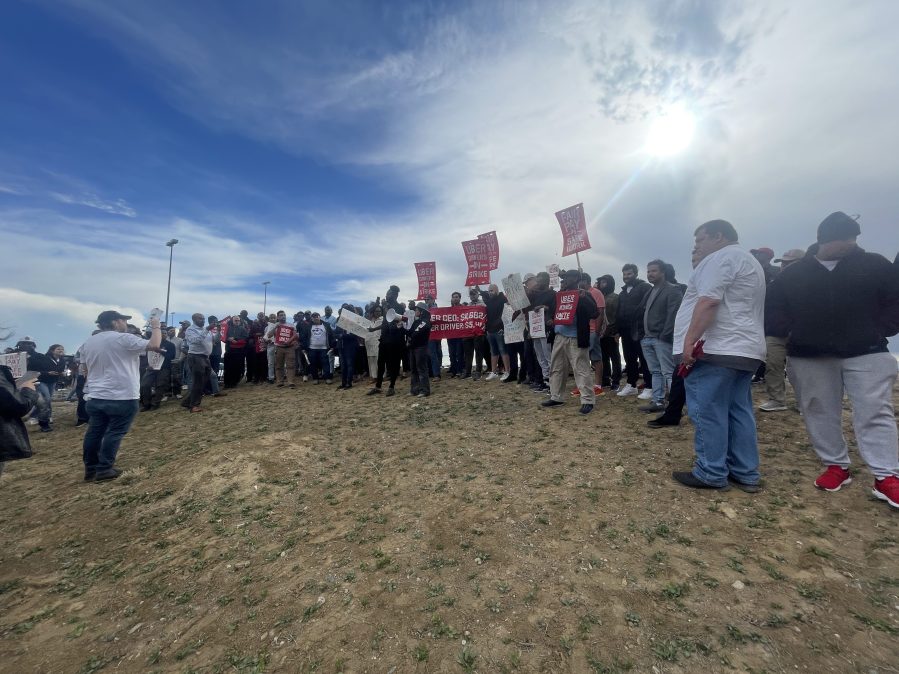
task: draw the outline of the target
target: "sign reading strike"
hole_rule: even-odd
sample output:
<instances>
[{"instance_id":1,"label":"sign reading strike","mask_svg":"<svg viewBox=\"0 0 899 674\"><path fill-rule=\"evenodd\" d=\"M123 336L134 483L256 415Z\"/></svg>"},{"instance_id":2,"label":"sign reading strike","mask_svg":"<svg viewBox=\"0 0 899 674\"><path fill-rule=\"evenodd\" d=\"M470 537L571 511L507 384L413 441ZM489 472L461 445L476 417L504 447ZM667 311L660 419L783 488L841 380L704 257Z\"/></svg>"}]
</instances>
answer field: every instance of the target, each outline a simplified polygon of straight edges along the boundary
<instances>
[{"instance_id":1,"label":"sign reading strike","mask_svg":"<svg viewBox=\"0 0 899 674\"><path fill-rule=\"evenodd\" d=\"M8 354L0 354L0 364L10 368L13 378L17 379L23 377L27 370L27 352L16 352Z\"/></svg>"},{"instance_id":2,"label":"sign reading strike","mask_svg":"<svg viewBox=\"0 0 899 674\"><path fill-rule=\"evenodd\" d=\"M497 236L495 230L487 233L479 235L478 239L485 242L487 244L489 269L492 270L498 269L499 252Z\"/></svg>"},{"instance_id":3,"label":"sign reading strike","mask_svg":"<svg viewBox=\"0 0 899 674\"><path fill-rule=\"evenodd\" d=\"M432 325L430 339L435 340L472 337L483 335L486 319L486 307L478 305L431 308L431 321Z\"/></svg>"},{"instance_id":4,"label":"sign reading strike","mask_svg":"<svg viewBox=\"0 0 899 674\"><path fill-rule=\"evenodd\" d=\"M581 203L555 213L563 235L563 249L562 256L566 256L590 249L591 247L587 233L583 204Z\"/></svg>"},{"instance_id":5,"label":"sign reading strike","mask_svg":"<svg viewBox=\"0 0 899 674\"><path fill-rule=\"evenodd\" d=\"M554 324L559 325L572 325L575 321L575 317L579 296L579 290L575 289L558 293L556 297L556 312L554 318Z\"/></svg>"},{"instance_id":6,"label":"sign reading strike","mask_svg":"<svg viewBox=\"0 0 899 674\"><path fill-rule=\"evenodd\" d=\"M420 262L414 263L418 280L418 292L417 299L423 299L432 298L436 299L437 295L436 276L436 262Z\"/></svg>"},{"instance_id":7,"label":"sign reading strike","mask_svg":"<svg viewBox=\"0 0 899 674\"><path fill-rule=\"evenodd\" d=\"M489 266L490 258L489 244L484 239L477 239L462 242L463 249L468 267L468 274L465 282L465 286L471 286L490 283L490 273L491 267Z\"/></svg>"}]
</instances>

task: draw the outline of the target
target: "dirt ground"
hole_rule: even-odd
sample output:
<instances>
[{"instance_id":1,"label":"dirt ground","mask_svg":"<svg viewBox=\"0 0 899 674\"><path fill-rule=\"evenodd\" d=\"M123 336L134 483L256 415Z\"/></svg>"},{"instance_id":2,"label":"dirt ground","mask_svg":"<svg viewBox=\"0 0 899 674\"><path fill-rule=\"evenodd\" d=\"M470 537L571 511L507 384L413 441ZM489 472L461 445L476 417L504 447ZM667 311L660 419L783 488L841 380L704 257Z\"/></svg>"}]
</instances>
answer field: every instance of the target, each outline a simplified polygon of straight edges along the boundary
<instances>
[{"instance_id":1,"label":"dirt ground","mask_svg":"<svg viewBox=\"0 0 899 674\"><path fill-rule=\"evenodd\" d=\"M814 490L812 482L820 470L797 412L758 416L765 489L760 493L698 493L675 486L669 472L691 466L692 426L650 431L635 399L603 395L594 414L581 418L574 402L550 411L537 407L542 397L516 384L442 380L428 399L410 398L405 387L393 398L306 384L294 390L244 384L226 398L209 400L202 415L189 415L173 402L139 417L118 455L124 477L109 483L83 483L80 456L81 429L74 428L74 406L55 403L56 432L32 435L35 457L8 464L0 482L0 670L4 672L590 672L899 672L899 514L869 495L872 478L860 464L851 487L833 495Z\"/></svg>"}]
</instances>

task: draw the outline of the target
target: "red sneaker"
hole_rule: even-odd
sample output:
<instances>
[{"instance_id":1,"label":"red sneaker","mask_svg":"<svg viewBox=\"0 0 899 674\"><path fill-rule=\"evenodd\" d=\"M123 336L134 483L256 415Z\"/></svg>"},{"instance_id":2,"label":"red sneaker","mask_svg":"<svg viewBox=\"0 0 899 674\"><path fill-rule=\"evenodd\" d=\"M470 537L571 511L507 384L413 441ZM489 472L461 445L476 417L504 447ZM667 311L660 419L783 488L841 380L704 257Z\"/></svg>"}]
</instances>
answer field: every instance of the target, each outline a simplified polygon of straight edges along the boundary
<instances>
[{"instance_id":1,"label":"red sneaker","mask_svg":"<svg viewBox=\"0 0 899 674\"><path fill-rule=\"evenodd\" d=\"M876 498L886 501L891 507L899 509L899 478L890 475L889 477L875 481L872 493Z\"/></svg>"},{"instance_id":2,"label":"red sneaker","mask_svg":"<svg viewBox=\"0 0 899 674\"><path fill-rule=\"evenodd\" d=\"M602 386L594 385L593 388L594 395L597 396L603 395L604 392Z\"/></svg>"},{"instance_id":3,"label":"red sneaker","mask_svg":"<svg viewBox=\"0 0 899 674\"><path fill-rule=\"evenodd\" d=\"M814 482L815 487L831 492L835 492L839 490L844 486L848 485L853 481L849 472L838 465L830 465Z\"/></svg>"},{"instance_id":4,"label":"red sneaker","mask_svg":"<svg viewBox=\"0 0 899 674\"><path fill-rule=\"evenodd\" d=\"M579 388L574 388L571 392L571 396L573 396L577 397L581 395L580 392Z\"/></svg>"}]
</instances>

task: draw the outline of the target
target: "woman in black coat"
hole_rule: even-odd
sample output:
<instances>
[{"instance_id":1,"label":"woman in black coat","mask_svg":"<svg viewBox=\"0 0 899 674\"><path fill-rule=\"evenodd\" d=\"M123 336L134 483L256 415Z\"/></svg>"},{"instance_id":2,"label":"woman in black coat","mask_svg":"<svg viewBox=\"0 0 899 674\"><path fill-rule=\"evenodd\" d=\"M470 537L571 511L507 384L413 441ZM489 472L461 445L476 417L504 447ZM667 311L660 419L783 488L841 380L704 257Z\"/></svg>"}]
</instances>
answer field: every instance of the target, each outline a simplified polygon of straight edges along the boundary
<instances>
[{"instance_id":1,"label":"woman in black coat","mask_svg":"<svg viewBox=\"0 0 899 674\"><path fill-rule=\"evenodd\" d=\"M17 389L15 380L10 369L5 366L0 365L0 473L2 473L4 462L18 459L29 458L32 454L28 433L22 419L31 409L37 400L38 396L33 379L21 383L21 388Z\"/></svg>"}]
</instances>

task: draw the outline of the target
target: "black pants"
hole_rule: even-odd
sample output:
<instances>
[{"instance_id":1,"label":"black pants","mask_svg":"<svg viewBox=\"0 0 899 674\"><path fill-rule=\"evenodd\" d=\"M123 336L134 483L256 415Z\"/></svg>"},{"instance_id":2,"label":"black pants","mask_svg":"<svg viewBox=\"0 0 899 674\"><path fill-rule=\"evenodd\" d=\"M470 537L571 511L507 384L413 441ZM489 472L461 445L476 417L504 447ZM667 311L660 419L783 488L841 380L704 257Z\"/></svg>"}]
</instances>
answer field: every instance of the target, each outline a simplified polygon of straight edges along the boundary
<instances>
[{"instance_id":1,"label":"black pants","mask_svg":"<svg viewBox=\"0 0 899 674\"><path fill-rule=\"evenodd\" d=\"M208 356L197 354L188 354L187 358L192 377L192 381L190 391L188 397L182 401L182 406L187 408L200 406L202 400L203 392L210 377L214 376L212 370Z\"/></svg>"},{"instance_id":2,"label":"black pants","mask_svg":"<svg viewBox=\"0 0 899 674\"><path fill-rule=\"evenodd\" d=\"M169 392L171 384L171 374L170 367L164 367L159 370L155 370L148 368L145 372L140 383L140 404L144 407L158 407L163 399Z\"/></svg>"},{"instance_id":3,"label":"black pants","mask_svg":"<svg viewBox=\"0 0 899 674\"><path fill-rule=\"evenodd\" d=\"M430 357L427 344L409 350L409 353L412 366L411 381L411 392L413 395L421 393L426 395L430 395Z\"/></svg>"},{"instance_id":4,"label":"black pants","mask_svg":"<svg viewBox=\"0 0 899 674\"><path fill-rule=\"evenodd\" d=\"M600 343L603 359L603 364L602 385L605 387L617 387L620 382L622 373L621 362L621 358L618 341L614 336L606 335L601 338Z\"/></svg>"},{"instance_id":5,"label":"black pants","mask_svg":"<svg viewBox=\"0 0 899 674\"><path fill-rule=\"evenodd\" d=\"M386 344L382 342L379 348L376 380L375 387L381 389L386 369L386 371L389 381L389 388L394 389L403 356L406 351L405 346L400 344Z\"/></svg>"},{"instance_id":6,"label":"black pants","mask_svg":"<svg viewBox=\"0 0 899 674\"><path fill-rule=\"evenodd\" d=\"M641 346L639 340L630 339L628 336L622 335L620 339L625 362L625 368L628 385L635 386L641 373L646 387L652 387L651 375L644 359Z\"/></svg>"},{"instance_id":7,"label":"black pants","mask_svg":"<svg viewBox=\"0 0 899 674\"><path fill-rule=\"evenodd\" d=\"M489 352L485 336L463 338L463 353L464 375L469 377L472 372L472 362L474 358L475 371L480 374L486 367L489 362Z\"/></svg>"},{"instance_id":8,"label":"black pants","mask_svg":"<svg viewBox=\"0 0 899 674\"><path fill-rule=\"evenodd\" d=\"M76 412L76 421L81 422L88 422L89 418L86 409L86 402L84 398L84 389L86 378L84 375L78 374L76 380L76 393L78 402Z\"/></svg>"},{"instance_id":9,"label":"black pants","mask_svg":"<svg viewBox=\"0 0 899 674\"><path fill-rule=\"evenodd\" d=\"M525 347L524 342L517 342L505 345L510 360L509 377L507 381L521 381L526 370L524 362L525 352Z\"/></svg>"},{"instance_id":10,"label":"black pants","mask_svg":"<svg viewBox=\"0 0 899 674\"><path fill-rule=\"evenodd\" d=\"M537 360L533 345L533 340L530 338L526 338L524 344L525 344L524 363L525 365L523 373L519 373L519 382L526 382L530 384L534 384L542 382L542 371Z\"/></svg>"},{"instance_id":11,"label":"black pants","mask_svg":"<svg viewBox=\"0 0 899 674\"><path fill-rule=\"evenodd\" d=\"M246 357L246 352L244 349L227 351L224 357L224 366L223 383L225 388L232 388L236 387L243 377Z\"/></svg>"},{"instance_id":12,"label":"black pants","mask_svg":"<svg viewBox=\"0 0 899 674\"><path fill-rule=\"evenodd\" d=\"M255 345L253 340L251 338L243 350L243 354L244 367L242 373L245 372L248 382L253 382L255 379Z\"/></svg>"},{"instance_id":13,"label":"black pants","mask_svg":"<svg viewBox=\"0 0 899 674\"><path fill-rule=\"evenodd\" d=\"M684 379L678 375L676 371L673 375L667 405L663 414L660 418L667 422L678 423L681 419L686 401Z\"/></svg>"}]
</instances>

